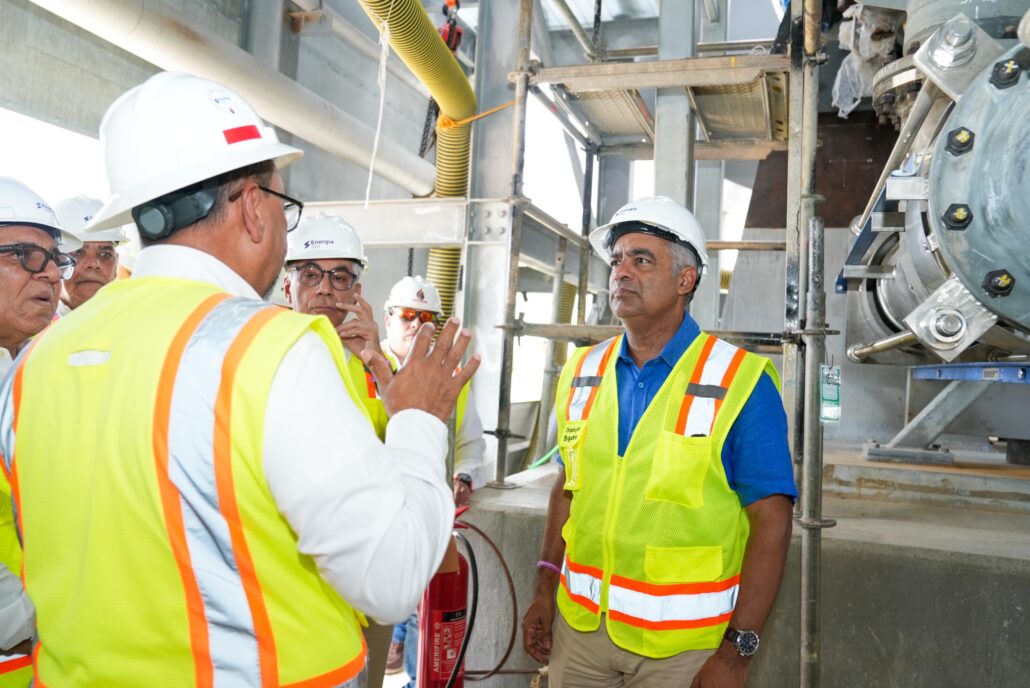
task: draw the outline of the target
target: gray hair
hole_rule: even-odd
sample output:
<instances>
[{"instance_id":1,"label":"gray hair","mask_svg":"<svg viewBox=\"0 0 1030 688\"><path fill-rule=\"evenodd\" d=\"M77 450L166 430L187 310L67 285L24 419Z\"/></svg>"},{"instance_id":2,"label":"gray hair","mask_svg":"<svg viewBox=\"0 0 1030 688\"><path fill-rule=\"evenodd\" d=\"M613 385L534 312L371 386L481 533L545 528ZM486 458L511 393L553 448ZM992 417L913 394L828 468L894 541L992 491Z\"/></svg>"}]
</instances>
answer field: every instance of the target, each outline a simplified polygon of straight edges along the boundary
<instances>
[{"instance_id":1,"label":"gray hair","mask_svg":"<svg viewBox=\"0 0 1030 688\"><path fill-rule=\"evenodd\" d=\"M694 268L698 273L698 278L691 293L687 297L687 305L691 302L700 280L700 262L697 253L691 248L683 244L675 242L669 242L669 251L672 259L673 275L674 278L678 277L682 270L688 268Z\"/></svg>"}]
</instances>

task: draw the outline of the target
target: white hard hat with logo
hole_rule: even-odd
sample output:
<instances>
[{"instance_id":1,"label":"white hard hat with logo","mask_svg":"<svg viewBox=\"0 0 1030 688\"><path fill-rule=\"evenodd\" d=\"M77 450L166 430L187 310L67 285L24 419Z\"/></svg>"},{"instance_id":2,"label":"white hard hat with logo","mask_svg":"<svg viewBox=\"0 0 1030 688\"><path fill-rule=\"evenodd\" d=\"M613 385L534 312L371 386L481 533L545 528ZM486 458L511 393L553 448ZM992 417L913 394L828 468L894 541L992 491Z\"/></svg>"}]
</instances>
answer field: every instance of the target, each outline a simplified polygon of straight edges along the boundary
<instances>
[{"instance_id":1,"label":"white hard hat with logo","mask_svg":"<svg viewBox=\"0 0 1030 688\"><path fill-rule=\"evenodd\" d=\"M408 276L403 278L393 286L385 304L386 311L394 307L407 308L438 313L442 312L441 300L438 292L433 284L421 276Z\"/></svg>"},{"instance_id":2,"label":"white hard hat with logo","mask_svg":"<svg viewBox=\"0 0 1030 688\"><path fill-rule=\"evenodd\" d=\"M87 226L87 233L132 223L131 209L173 192L237 169L272 159L280 169L304 155L300 149L280 143L273 128L266 125L243 98L227 87L211 80L180 72L161 72L121 96L106 112L100 126L100 134L112 196Z\"/></svg>"},{"instance_id":3,"label":"white hard hat with logo","mask_svg":"<svg viewBox=\"0 0 1030 688\"><path fill-rule=\"evenodd\" d=\"M87 235L84 231L87 224L104 204L100 200L84 196L78 196L61 200L55 206L55 211L63 227L82 241L123 243L129 240L123 229L119 227L93 232Z\"/></svg>"},{"instance_id":4,"label":"white hard hat with logo","mask_svg":"<svg viewBox=\"0 0 1030 688\"><path fill-rule=\"evenodd\" d=\"M361 264L362 268L367 270L368 262L363 250L362 242L354 229L341 218L320 213L310 217L304 217L295 231L288 234L288 249L286 259L287 263L303 260L332 259L346 259L355 261Z\"/></svg>"},{"instance_id":5,"label":"white hard hat with logo","mask_svg":"<svg viewBox=\"0 0 1030 688\"><path fill-rule=\"evenodd\" d=\"M20 181L7 177L0 177L0 227L11 225L25 225L39 228L50 234L56 241L60 250L66 252L75 251L82 247L82 242L71 233L63 229L55 212L41 197Z\"/></svg>"},{"instance_id":6,"label":"white hard hat with logo","mask_svg":"<svg viewBox=\"0 0 1030 688\"><path fill-rule=\"evenodd\" d=\"M704 232L693 214L682 205L668 197L658 196L628 203L615 212L609 223L599 227L590 233L589 240L594 250L606 261L610 260L610 250L614 243L613 239L624 233L639 232L651 234L678 243L688 245L694 250L700 260L698 271L698 281L707 273L708 261Z\"/></svg>"}]
</instances>

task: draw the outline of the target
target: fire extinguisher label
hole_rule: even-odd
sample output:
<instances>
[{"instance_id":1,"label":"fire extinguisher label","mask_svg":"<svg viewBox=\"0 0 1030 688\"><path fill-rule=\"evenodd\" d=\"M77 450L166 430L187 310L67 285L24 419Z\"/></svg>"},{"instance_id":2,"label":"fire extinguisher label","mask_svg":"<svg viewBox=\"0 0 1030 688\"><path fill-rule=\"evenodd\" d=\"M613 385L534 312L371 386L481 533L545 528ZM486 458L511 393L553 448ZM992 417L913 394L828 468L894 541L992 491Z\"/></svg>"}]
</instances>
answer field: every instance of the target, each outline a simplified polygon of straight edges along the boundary
<instances>
[{"instance_id":1,"label":"fire extinguisher label","mask_svg":"<svg viewBox=\"0 0 1030 688\"><path fill-rule=\"evenodd\" d=\"M451 611L434 610L432 614L431 644L432 670L432 680L441 680L446 681L450 676L458 659L460 648L466 631L466 609Z\"/></svg>"}]
</instances>

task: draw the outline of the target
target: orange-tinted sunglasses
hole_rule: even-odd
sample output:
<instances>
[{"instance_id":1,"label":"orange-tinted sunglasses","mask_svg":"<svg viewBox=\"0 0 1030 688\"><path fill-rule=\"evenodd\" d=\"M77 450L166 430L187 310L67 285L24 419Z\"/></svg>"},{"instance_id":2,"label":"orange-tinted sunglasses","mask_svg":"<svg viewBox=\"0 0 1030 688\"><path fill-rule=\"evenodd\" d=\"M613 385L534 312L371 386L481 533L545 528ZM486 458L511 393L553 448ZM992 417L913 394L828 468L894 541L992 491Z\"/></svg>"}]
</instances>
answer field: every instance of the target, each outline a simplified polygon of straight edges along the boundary
<instances>
[{"instance_id":1,"label":"orange-tinted sunglasses","mask_svg":"<svg viewBox=\"0 0 1030 688\"><path fill-rule=\"evenodd\" d=\"M393 312L405 321L410 322L417 319L422 323L430 323L436 321L436 313L429 311L421 311L410 308L394 308Z\"/></svg>"}]
</instances>

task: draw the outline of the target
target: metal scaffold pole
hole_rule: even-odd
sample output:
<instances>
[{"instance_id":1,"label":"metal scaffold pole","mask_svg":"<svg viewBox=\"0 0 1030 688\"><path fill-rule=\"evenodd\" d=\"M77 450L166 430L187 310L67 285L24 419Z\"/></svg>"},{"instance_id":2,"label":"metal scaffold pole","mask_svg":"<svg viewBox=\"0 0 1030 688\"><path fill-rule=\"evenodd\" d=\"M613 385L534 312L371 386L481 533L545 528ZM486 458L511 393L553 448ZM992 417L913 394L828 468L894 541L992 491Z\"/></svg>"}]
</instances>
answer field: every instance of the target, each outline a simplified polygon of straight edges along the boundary
<instances>
[{"instance_id":1,"label":"metal scaffold pole","mask_svg":"<svg viewBox=\"0 0 1030 688\"><path fill-rule=\"evenodd\" d=\"M515 98L513 132L512 168L510 192L514 201L512 223L508 239L508 269L503 337L502 362L499 390L499 400L496 436L498 442L495 481L495 486L503 486L506 480L508 447L510 437L511 387L514 347L516 300L518 287L519 261L521 250L521 237L525 204L522 199L525 158L527 100L529 89L533 0L520 0L517 63L515 73Z\"/></svg>"},{"instance_id":2,"label":"metal scaffold pole","mask_svg":"<svg viewBox=\"0 0 1030 688\"><path fill-rule=\"evenodd\" d=\"M794 88L796 70L801 68L800 193L797 202L797 223L792 225L792 218L788 217L788 233L796 232L799 241L797 256L802 257L800 242L802 229L807 227L807 284L799 283L797 304L806 303L806 315L803 327L803 357L797 359L798 372L804 371L801 385L796 385L795 390L804 390L802 405L795 396L792 418L803 415L801 437L794 435L792 449L796 450L800 440L802 455L798 523L801 527L800 662L799 685L803 688L817 688L820 684L820 601L821 529L835 524L822 518L822 483L823 437L820 419L821 395L821 366L825 360L826 312L824 281L824 229L822 220L814 215L814 181L818 118L818 74L821 15L821 0L805 0L803 22L803 53L796 58L797 34L792 32L791 88ZM792 107L791 135L792 145L797 121ZM798 0L792 0L792 21L800 9ZM789 235L787 245L790 253L793 237ZM795 103L795 95L792 89L791 104ZM802 275L798 265L797 276Z\"/></svg>"},{"instance_id":3,"label":"metal scaffold pole","mask_svg":"<svg viewBox=\"0 0 1030 688\"><path fill-rule=\"evenodd\" d=\"M804 688L817 688L820 684L820 609L821 529L835 525L832 520L824 520L822 516L823 433L820 419L821 401L821 367L825 359L826 345L826 294L824 288L824 227L821 217L812 217L809 223L808 252L809 269L805 336L805 372L803 464L800 503L801 514L799 523L801 527L800 686Z\"/></svg>"}]
</instances>

